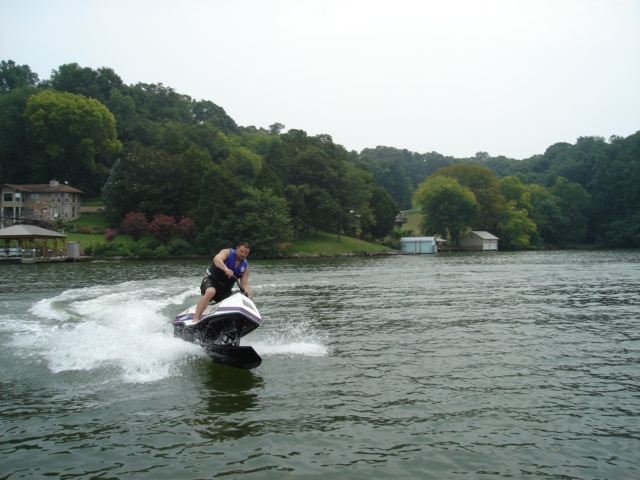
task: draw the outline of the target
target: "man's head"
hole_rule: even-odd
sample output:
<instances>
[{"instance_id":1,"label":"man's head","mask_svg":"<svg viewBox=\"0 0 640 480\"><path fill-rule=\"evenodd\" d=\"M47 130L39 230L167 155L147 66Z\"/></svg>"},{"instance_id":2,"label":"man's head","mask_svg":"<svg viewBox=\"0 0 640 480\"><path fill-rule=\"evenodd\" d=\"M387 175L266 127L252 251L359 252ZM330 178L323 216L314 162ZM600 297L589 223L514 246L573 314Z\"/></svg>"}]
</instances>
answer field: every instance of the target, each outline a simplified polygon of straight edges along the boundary
<instances>
[{"instance_id":1,"label":"man's head","mask_svg":"<svg viewBox=\"0 0 640 480\"><path fill-rule=\"evenodd\" d=\"M246 242L242 242L237 245L236 250L236 258L241 261L245 259L249 255L250 251L250 247L248 243Z\"/></svg>"}]
</instances>

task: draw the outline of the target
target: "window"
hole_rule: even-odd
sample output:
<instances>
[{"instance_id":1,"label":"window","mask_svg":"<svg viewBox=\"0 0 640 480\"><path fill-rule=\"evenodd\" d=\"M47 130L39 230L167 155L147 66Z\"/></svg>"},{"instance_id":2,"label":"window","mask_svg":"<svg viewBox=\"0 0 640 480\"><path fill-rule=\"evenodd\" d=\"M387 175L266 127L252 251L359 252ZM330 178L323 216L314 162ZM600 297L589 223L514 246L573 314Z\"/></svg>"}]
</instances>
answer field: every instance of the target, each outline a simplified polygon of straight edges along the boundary
<instances>
[{"instance_id":1,"label":"window","mask_svg":"<svg viewBox=\"0 0 640 480\"><path fill-rule=\"evenodd\" d=\"M3 194L3 201L6 202L12 202L13 200L13 192L7 192Z\"/></svg>"}]
</instances>

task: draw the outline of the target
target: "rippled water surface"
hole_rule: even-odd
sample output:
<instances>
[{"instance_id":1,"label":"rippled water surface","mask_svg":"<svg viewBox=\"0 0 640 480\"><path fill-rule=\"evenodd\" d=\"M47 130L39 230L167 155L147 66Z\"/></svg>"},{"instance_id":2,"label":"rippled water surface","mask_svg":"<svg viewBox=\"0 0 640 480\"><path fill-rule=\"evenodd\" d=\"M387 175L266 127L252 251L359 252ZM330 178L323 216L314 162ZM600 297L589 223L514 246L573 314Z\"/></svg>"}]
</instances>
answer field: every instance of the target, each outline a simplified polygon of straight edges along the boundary
<instances>
[{"instance_id":1,"label":"rippled water surface","mask_svg":"<svg viewBox=\"0 0 640 480\"><path fill-rule=\"evenodd\" d=\"M249 372L213 364L200 348L172 337L170 321L178 312L197 301L199 280L206 265L199 262L102 263L51 265L0 265L0 369L0 478L94 478L181 479L204 478L289 479L489 478L640 479L640 254L637 250L588 252L499 253L253 262L251 283L264 323L243 342L252 345L264 359L261 367Z\"/></svg>"}]
</instances>

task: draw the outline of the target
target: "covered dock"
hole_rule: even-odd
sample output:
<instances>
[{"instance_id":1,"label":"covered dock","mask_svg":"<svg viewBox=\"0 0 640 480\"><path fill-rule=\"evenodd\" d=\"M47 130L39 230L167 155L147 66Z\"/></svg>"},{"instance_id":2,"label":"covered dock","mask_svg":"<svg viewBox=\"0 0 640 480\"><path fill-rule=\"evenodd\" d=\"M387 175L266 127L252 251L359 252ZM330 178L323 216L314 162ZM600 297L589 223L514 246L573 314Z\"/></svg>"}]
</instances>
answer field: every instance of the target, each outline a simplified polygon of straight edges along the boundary
<instances>
[{"instance_id":1,"label":"covered dock","mask_svg":"<svg viewBox=\"0 0 640 480\"><path fill-rule=\"evenodd\" d=\"M0 262L30 263L41 262L66 261L67 257L66 240L67 236L63 234L34 225L24 224L20 224L0 229Z\"/></svg>"}]
</instances>

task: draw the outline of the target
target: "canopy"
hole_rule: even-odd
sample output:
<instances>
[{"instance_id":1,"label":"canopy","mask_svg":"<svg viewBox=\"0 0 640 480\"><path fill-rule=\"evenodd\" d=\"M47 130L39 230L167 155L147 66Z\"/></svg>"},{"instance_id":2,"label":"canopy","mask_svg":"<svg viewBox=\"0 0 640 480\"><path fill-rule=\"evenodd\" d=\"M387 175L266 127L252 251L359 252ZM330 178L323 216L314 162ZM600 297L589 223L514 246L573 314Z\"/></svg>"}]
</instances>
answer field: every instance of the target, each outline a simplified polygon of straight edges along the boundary
<instances>
[{"instance_id":1,"label":"canopy","mask_svg":"<svg viewBox=\"0 0 640 480\"><path fill-rule=\"evenodd\" d=\"M0 240L4 240L4 248L9 247L14 239L19 246L25 250L21 256L44 260L55 258L61 258L67 255L65 245L67 236L58 232L52 231L38 226L25 224L20 224L5 228L0 229ZM48 248L47 244L49 240L53 240L53 249ZM62 241L62 248L58 248L58 241Z\"/></svg>"},{"instance_id":2,"label":"canopy","mask_svg":"<svg viewBox=\"0 0 640 480\"><path fill-rule=\"evenodd\" d=\"M48 239L62 239L66 238L66 235L37 226L33 225L19 224L21 225L14 225L6 228L0 229L0 239L9 240L17 239L18 240L43 238Z\"/></svg>"}]
</instances>

